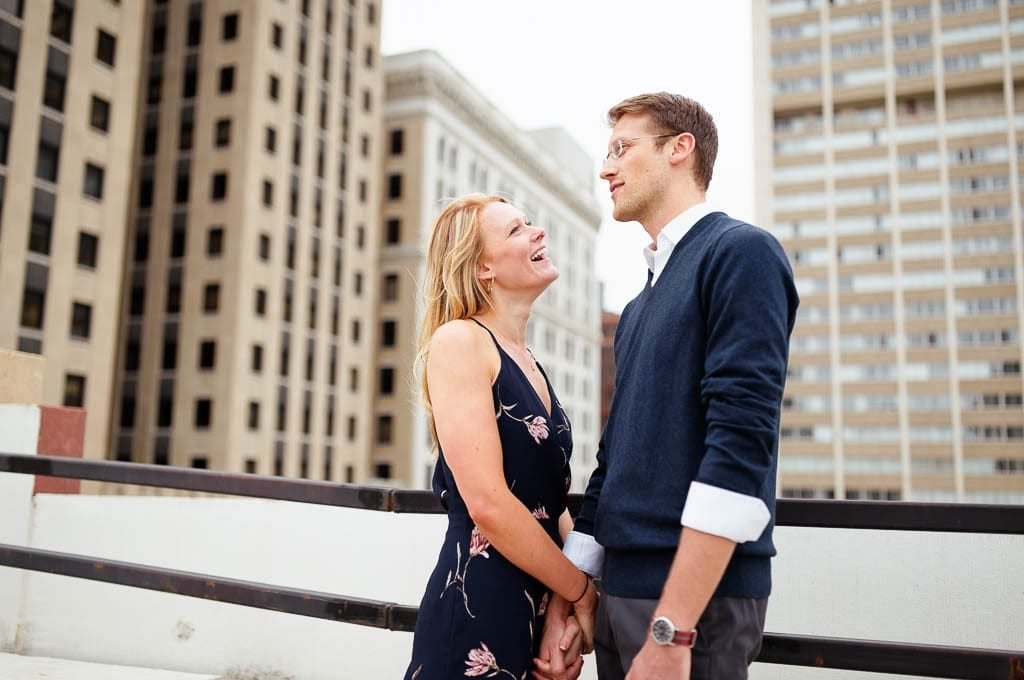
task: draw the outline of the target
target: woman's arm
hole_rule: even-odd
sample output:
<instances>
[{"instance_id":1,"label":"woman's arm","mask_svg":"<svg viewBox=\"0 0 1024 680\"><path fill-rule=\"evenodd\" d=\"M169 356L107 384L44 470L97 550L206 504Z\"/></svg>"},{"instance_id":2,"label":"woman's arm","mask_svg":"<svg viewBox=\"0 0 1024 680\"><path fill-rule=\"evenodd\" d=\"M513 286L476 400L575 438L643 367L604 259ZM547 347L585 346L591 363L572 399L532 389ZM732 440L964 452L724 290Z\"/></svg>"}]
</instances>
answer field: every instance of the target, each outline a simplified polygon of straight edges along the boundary
<instances>
[{"instance_id":1,"label":"woman's arm","mask_svg":"<svg viewBox=\"0 0 1024 680\"><path fill-rule=\"evenodd\" d=\"M566 558L526 507L511 492L504 477L501 446L493 403L492 385L500 367L500 359L486 332L467 321L454 321L439 327L431 340L427 362L427 381L438 439L470 515L483 535L511 562L542 582L555 593L572 602L583 595L577 606L586 610L596 605L596 596L585 575Z\"/></svg>"}]
</instances>

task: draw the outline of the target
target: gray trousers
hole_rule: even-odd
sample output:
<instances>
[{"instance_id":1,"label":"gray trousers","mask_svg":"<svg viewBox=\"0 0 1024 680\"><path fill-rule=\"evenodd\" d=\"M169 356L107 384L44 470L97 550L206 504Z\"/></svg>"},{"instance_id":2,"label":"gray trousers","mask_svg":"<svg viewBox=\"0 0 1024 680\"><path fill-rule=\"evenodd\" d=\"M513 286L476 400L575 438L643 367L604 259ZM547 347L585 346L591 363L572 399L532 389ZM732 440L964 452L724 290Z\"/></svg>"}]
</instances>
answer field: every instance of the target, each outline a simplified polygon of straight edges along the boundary
<instances>
[{"instance_id":1,"label":"gray trousers","mask_svg":"<svg viewBox=\"0 0 1024 680\"><path fill-rule=\"evenodd\" d=\"M692 655L691 680L747 680L749 666L759 653L766 615L767 599L722 598L712 598L697 624L698 636ZM602 593L599 601L594 634L594 646L599 680L623 680L634 658L649 637L650 625L658 600L615 597Z\"/></svg>"}]
</instances>

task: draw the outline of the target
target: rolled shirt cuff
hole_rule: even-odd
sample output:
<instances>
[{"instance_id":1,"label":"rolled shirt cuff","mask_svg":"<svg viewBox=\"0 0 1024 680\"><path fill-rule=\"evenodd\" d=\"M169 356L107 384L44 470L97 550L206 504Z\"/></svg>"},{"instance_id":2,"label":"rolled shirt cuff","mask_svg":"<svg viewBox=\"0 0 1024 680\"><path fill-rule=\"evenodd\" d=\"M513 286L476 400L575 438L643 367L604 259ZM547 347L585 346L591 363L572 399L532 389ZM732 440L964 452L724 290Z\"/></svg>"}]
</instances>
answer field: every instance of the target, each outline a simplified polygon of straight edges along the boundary
<instances>
[{"instance_id":1,"label":"rolled shirt cuff","mask_svg":"<svg viewBox=\"0 0 1024 680\"><path fill-rule=\"evenodd\" d=\"M770 520L771 514L762 499L738 493L699 482L692 482L681 518L681 525L710 534L727 538L737 543L753 541L759 538Z\"/></svg>"},{"instance_id":2,"label":"rolled shirt cuff","mask_svg":"<svg viewBox=\"0 0 1024 680\"><path fill-rule=\"evenodd\" d=\"M593 577L599 576L602 570L604 554L604 549L592 535L576 531L570 531L564 543L563 552L567 558L583 571Z\"/></svg>"}]
</instances>

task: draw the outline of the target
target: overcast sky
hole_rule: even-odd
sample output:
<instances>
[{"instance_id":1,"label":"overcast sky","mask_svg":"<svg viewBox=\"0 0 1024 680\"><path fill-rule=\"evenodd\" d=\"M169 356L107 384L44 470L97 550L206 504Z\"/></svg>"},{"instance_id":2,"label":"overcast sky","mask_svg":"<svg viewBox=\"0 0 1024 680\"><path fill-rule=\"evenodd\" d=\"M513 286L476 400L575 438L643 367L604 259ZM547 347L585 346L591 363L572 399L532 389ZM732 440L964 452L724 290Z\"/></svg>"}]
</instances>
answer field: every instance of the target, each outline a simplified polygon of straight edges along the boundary
<instances>
[{"instance_id":1,"label":"overcast sky","mask_svg":"<svg viewBox=\"0 0 1024 680\"><path fill-rule=\"evenodd\" d=\"M717 122L721 145L709 198L736 218L754 219L752 153L753 137L750 22L751 0L631 0L623 3L606 0L523 0L496 2L488 0L383 0L382 51L387 54L423 49L436 50L520 129L560 126L569 131L594 157L595 192L604 215L596 256L597 276L605 283L604 308L617 312L643 285L647 277L641 249L649 240L638 224L612 221L606 185L596 177L609 135L604 115L609 107L627 96L662 89L693 97L705 105Z\"/></svg>"}]
</instances>

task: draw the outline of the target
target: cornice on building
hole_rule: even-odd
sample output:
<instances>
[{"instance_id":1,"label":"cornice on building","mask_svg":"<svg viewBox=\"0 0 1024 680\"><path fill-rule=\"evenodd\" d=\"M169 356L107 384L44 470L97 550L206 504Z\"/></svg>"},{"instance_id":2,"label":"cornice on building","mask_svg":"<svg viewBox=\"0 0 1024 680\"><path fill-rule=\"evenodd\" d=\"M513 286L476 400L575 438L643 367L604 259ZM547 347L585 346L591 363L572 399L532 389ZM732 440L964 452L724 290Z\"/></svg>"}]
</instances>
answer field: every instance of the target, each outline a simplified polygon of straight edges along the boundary
<instances>
[{"instance_id":1,"label":"cornice on building","mask_svg":"<svg viewBox=\"0 0 1024 680\"><path fill-rule=\"evenodd\" d=\"M393 109L392 104L399 101L415 100L439 102L483 137L487 139L535 181L557 196L597 232L602 217L595 201L589 202L583 197L592 195L594 188L583 183L524 131L518 128L437 53L430 49L385 56L385 87L386 109Z\"/></svg>"}]
</instances>

